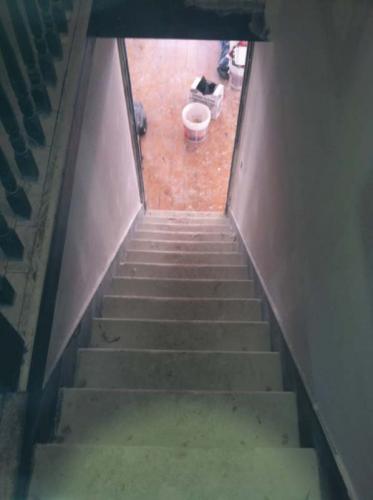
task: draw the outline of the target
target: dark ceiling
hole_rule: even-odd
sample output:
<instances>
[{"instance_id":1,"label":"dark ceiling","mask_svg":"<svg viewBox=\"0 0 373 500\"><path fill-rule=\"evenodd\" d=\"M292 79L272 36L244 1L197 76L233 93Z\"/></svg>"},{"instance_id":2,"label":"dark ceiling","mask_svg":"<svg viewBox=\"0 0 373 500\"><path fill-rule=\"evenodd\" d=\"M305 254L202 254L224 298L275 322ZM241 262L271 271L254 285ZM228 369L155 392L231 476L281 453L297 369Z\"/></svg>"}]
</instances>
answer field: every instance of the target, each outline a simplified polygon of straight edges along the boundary
<instances>
[{"instance_id":1,"label":"dark ceiling","mask_svg":"<svg viewBox=\"0 0 373 500\"><path fill-rule=\"evenodd\" d=\"M223 15L217 11L186 6L184 0L94 0L88 33L90 36L103 37L163 38L196 39L205 39L228 40L233 39L258 41L263 38L249 30L249 24L252 19L252 13L231 13ZM256 13L255 25L264 25L264 11Z\"/></svg>"}]
</instances>

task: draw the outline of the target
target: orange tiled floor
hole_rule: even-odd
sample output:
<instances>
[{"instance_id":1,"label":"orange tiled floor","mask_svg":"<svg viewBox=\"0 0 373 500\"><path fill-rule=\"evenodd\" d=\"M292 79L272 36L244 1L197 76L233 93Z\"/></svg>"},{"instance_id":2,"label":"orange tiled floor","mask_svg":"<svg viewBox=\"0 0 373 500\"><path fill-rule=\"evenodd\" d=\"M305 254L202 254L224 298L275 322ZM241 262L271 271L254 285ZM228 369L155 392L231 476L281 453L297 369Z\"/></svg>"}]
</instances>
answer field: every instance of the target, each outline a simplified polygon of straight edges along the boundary
<instances>
[{"instance_id":1,"label":"orange tiled floor","mask_svg":"<svg viewBox=\"0 0 373 500\"><path fill-rule=\"evenodd\" d=\"M224 211L235 136L240 96L240 92L230 89L229 83L225 81L225 94L222 113L216 121L212 120L206 141L198 145L186 143L184 136L181 115L183 107L188 103L189 89L195 77L203 75L217 83L222 83L217 75L216 68L220 50L219 41L199 41L127 39L126 41L133 94L135 100L141 101L144 106L148 120L148 132L142 140L143 166L145 189L148 207L152 209L214 211Z\"/></svg>"}]
</instances>

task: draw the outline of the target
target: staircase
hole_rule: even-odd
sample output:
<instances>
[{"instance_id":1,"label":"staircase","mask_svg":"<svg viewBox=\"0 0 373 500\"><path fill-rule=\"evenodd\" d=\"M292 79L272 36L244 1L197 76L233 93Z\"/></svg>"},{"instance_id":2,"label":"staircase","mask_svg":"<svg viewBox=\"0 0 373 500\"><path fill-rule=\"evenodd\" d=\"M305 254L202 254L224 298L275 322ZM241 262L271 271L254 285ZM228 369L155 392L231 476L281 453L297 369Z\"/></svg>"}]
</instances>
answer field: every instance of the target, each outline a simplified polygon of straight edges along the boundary
<instances>
[{"instance_id":1,"label":"staircase","mask_svg":"<svg viewBox=\"0 0 373 500\"><path fill-rule=\"evenodd\" d=\"M79 351L75 387L62 389L55 443L36 446L29 498L41 500L80 499L176 500L320 500L317 458L313 449L300 449L295 395L283 391L279 354L271 352L268 325L261 321L261 303L256 299L245 254L241 251L229 219L221 215L204 213L147 212L134 230L117 277L113 280L110 294L104 297L102 318L94 320L90 347Z\"/></svg>"}]
</instances>

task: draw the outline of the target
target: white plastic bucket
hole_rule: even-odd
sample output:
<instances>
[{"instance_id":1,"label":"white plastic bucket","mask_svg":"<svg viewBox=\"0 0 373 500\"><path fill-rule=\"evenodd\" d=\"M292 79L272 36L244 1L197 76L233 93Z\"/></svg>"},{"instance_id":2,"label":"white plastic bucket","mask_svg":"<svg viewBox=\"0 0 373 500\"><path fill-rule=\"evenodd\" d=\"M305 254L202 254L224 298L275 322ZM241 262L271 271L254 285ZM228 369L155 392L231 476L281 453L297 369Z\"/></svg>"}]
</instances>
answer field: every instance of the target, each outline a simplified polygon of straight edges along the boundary
<instances>
[{"instance_id":1,"label":"white plastic bucket","mask_svg":"<svg viewBox=\"0 0 373 500\"><path fill-rule=\"evenodd\" d=\"M210 123L211 119L211 112L209 108L205 104L193 102L186 105L183 109L182 114L182 118L184 126L184 133L185 137L188 141L196 143L201 142L205 140L207 136L208 127Z\"/></svg>"},{"instance_id":2,"label":"white plastic bucket","mask_svg":"<svg viewBox=\"0 0 373 500\"><path fill-rule=\"evenodd\" d=\"M230 59L230 84L231 88L235 90L239 90L242 88L244 75L244 71L245 67L243 66L238 66L234 65L232 61Z\"/></svg>"}]
</instances>

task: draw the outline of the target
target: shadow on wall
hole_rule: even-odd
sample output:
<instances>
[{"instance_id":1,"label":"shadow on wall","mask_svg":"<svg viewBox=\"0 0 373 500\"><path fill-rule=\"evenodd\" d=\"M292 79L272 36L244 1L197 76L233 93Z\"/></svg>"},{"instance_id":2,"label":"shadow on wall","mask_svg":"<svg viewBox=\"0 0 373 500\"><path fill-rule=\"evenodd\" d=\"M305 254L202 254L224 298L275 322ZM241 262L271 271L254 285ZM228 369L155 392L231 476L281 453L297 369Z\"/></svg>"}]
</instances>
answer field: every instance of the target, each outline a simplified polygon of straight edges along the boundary
<instances>
[{"instance_id":1,"label":"shadow on wall","mask_svg":"<svg viewBox=\"0 0 373 500\"><path fill-rule=\"evenodd\" d=\"M372 194L373 192L373 170L372 168L368 175L367 181L365 183L362 190L362 194L360 204L360 219L361 231L364 255L365 275L367 282L367 288L370 299L371 313L373 316L373 198Z\"/></svg>"}]
</instances>

